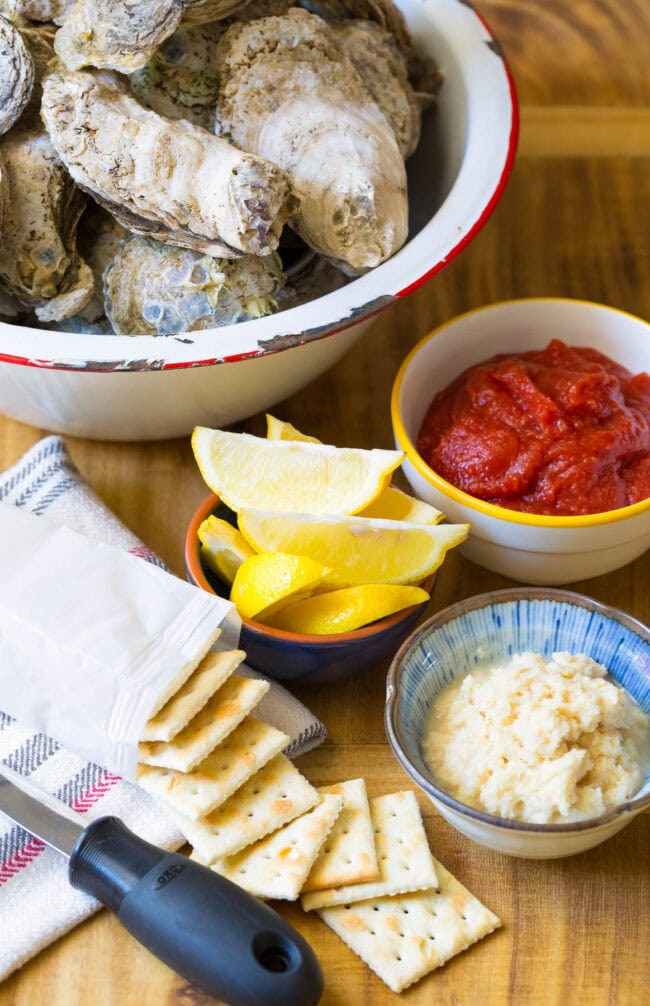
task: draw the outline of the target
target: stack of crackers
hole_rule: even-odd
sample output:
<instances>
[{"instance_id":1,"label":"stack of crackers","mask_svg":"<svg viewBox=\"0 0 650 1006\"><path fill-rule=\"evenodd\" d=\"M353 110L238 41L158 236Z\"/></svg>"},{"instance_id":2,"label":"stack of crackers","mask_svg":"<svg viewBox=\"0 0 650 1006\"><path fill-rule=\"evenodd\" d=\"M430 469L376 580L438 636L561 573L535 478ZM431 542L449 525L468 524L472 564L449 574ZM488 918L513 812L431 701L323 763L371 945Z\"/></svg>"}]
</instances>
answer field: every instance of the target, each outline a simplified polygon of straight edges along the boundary
<instances>
[{"instance_id":1,"label":"stack of crackers","mask_svg":"<svg viewBox=\"0 0 650 1006\"><path fill-rule=\"evenodd\" d=\"M306 911L314 910L395 993L402 990L499 926L501 922L432 857L414 792L399 792L368 800L363 778L315 789L282 753L289 741L287 735L250 715L269 687L268 682L240 677L234 673L244 657L243 651L210 653L180 689L147 724L139 750L139 785L166 804L194 849L191 856L260 898L298 900Z\"/></svg>"}]
</instances>

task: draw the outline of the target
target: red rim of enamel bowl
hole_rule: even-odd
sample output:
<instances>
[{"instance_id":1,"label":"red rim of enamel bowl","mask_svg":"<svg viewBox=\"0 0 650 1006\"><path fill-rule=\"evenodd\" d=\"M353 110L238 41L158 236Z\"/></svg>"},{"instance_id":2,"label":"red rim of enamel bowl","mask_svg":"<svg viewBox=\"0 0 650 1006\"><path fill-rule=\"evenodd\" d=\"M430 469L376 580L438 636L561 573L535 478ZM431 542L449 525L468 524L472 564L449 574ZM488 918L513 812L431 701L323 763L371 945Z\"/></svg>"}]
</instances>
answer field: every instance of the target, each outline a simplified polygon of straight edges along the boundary
<instances>
[{"instance_id":1,"label":"red rim of enamel bowl","mask_svg":"<svg viewBox=\"0 0 650 1006\"><path fill-rule=\"evenodd\" d=\"M308 645L345 643L370 637L389 629L411 615L420 605L414 605L358 629L336 634L310 634L294 633L274 628L240 616L243 624L252 631L256 631L285 642L300 643ZM205 575L200 559L198 532L199 527L215 510L220 502L219 496L212 493L199 507L194 514L187 529L184 552L187 575L195 585L212 594L217 594ZM436 580L435 572L422 582L421 587L431 594Z\"/></svg>"}]
</instances>

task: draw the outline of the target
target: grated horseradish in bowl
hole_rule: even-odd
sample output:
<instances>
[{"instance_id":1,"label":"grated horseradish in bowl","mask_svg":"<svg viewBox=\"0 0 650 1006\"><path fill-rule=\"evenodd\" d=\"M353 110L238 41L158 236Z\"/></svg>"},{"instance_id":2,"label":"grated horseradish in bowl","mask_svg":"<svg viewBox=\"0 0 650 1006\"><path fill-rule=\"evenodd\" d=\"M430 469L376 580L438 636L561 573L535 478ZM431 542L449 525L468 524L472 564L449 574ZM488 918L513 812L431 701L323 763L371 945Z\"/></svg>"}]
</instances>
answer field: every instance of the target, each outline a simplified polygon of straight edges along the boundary
<instances>
[{"instance_id":1,"label":"grated horseradish in bowl","mask_svg":"<svg viewBox=\"0 0 650 1006\"><path fill-rule=\"evenodd\" d=\"M387 683L386 729L396 757L450 823L469 838L498 851L525 858L555 858L583 851L612 836L650 803L650 777L647 742L650 707L650 629L629 616L584 596L561 590L521 588L480 595L454 605L428 620L405 642L391 664ZM446 728L431 739L429 722L441 700ZM503 675L521 673L507 688ZM511 667L488 671L513 660Z\"/></svg>"}]
</instances>

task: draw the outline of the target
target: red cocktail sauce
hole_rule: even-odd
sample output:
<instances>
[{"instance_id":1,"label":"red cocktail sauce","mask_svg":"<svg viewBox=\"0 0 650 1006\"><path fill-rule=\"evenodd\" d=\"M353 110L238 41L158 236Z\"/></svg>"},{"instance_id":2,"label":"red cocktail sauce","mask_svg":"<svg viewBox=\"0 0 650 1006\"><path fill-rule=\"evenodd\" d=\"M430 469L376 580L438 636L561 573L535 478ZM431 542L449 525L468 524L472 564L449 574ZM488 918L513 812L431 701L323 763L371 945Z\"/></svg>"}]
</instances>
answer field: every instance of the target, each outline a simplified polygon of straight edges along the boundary
<instances>
[{"instance_id":1,"label":"red cocktail sauce","mask_svg":"<svg viewBox=\"0 0 650 1006\"><path fill-rule=\"evenodd\" d=\"M572 348L555 339L542 351L496 356L465 371L431 402L418 437L417 449L428 465L449 482L469 494L502 507L540 515L578 515L610 511L650 497L650 376L644 372L635 376L609 358L590 348Z\"/></svg>"}]
</instances>

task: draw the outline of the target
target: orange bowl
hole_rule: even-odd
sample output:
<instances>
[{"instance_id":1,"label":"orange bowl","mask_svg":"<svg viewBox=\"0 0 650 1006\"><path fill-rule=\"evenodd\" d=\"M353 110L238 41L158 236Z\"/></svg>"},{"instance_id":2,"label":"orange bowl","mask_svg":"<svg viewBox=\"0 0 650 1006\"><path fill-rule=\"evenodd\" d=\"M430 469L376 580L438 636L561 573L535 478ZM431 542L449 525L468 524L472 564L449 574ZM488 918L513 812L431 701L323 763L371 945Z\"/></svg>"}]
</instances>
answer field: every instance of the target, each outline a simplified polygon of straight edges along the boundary
<instances>
[{"instance_id":1,"label":"orange bowl","mask_svg":"<svg viewBox=\"0 0 650 1006\"><path fill-rule=\"evenodd\" d=\"M248 665L272 678L316 683L331 682L351 677L387 659L391 658L425 612L428 602L423 602L353 631L324 635L300 634L274 628L242 617L240 645L246 652ZM198 508L190 521L185 538L185 564L188 581L209 592L228 598L230 589L213 572L205 568L200 556L199 527L212 513L233 522L234 514L220 502L218 495L212 494ZM420 585L432 594L436 578L435 572Z\"/></svg>"}]
</instances>

